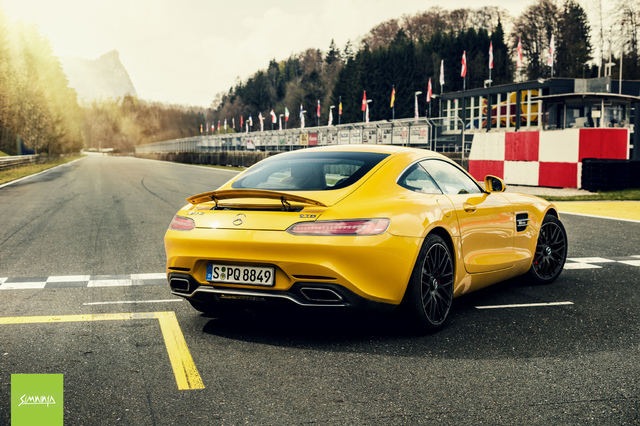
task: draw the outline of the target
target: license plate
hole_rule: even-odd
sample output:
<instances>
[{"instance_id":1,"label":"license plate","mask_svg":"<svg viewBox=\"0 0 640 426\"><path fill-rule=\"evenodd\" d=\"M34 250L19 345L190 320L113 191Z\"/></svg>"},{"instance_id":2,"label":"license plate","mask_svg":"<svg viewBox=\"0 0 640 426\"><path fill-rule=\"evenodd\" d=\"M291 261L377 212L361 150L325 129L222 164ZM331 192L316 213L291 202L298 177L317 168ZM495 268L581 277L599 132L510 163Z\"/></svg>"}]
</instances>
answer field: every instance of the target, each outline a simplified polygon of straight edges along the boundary
<instances>
[{"instance_id":1,"label":"license plate","mask_svg":"<svg viewBox=\"0 0 640 426\"><path fill-rule=\"evenodd\" d=\"M273 286L275 281L274 278L274 267L268 267L240 266L216 264L208 264L207 269L206 280L210 282L230 283L250 285Z\"/></svg>"}]
</instances>

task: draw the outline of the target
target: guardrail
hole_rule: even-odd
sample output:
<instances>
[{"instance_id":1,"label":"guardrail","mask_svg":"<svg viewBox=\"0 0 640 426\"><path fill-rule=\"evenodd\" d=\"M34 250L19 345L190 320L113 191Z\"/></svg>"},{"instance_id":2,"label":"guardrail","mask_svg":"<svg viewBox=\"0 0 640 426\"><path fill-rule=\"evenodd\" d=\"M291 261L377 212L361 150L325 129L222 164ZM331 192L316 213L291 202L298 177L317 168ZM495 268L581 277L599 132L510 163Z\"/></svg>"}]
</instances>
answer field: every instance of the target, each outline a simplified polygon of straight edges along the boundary
<instances>
[{"instance_id":1,"label":"guardrail","mask_svg":"<svg viewBox=\"0 0 640 426\"><path fill-rule=\"evenodd\" d=\"M37 159L37 155L26 155L22 156L10 156L0 157L0 170L2 170L17 166L26 164L35 163Z\"/></svg>"},{"instance_id":2,"label":"guardrail","mask_svg":"<svg viewBox=\"0 0 640 426\"><path fill-rule=\"evenodd\" d=\"M430 119L422 117L406 119L365 123L353 123L329 126L234 133L213 134L136 146L136 154L181 153L203 153L225 151L283 151L325 145L360 144L384 144L420 147L442 152L450 152L461 151L464 159L464 152L468 152L470 144L464 144L464 129L460 118L455 119L443 118Z\"/></svg>"}]
</instances>

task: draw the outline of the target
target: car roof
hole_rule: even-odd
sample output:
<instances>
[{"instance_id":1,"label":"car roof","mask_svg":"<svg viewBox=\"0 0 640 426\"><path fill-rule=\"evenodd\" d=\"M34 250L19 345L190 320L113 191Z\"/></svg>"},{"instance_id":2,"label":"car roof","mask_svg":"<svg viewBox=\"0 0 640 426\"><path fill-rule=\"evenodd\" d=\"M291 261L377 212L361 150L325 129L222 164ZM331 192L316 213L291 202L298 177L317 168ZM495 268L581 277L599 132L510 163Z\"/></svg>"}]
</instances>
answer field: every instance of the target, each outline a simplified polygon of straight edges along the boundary
<instances>
[{"instance_id":1,"label":"car roof","mask_svg":"<svg viewBox=\"0 0 640 426\"><path fill-rule=\"evenodd\" d=\"M411 155L418 155L424 157L444 158L442 155L426 149L414 148L399 146L385 145L373 144L375 145L357 144L350 145L335 145L306 148L304 150L290 151L292 153L303 151L306 152L364 152L389 154L387 155L405 153Z\"/></svg>"}]
</instances>

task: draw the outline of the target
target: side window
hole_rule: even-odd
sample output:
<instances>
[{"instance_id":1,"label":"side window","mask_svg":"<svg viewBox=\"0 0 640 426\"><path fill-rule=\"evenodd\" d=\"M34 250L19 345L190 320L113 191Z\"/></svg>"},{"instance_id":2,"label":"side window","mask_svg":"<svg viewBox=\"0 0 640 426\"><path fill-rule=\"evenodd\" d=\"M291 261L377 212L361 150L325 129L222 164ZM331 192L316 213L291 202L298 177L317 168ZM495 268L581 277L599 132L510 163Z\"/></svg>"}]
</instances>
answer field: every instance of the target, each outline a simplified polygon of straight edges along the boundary
<instances>
[{"instance_id":1,"label":"side window","mask_svg":"<svg viewBox=\"0 0 640 426\"><path fill-rule=\"evenodd\" d=\"M420 164L432 177L445 194L465 194L482 193L483 191L478 183L457 167L445 161L432 159L423 161Z\"/></svg>"},{"instance_id":2,"label":"side window","mask_svg":"<svg viewBox=\"0 0 640 426\"><path fill-rule=\"evenodd\" d=\"M438 186L419 164L415 164L405 172L398 181L398 184L407 189L417 192L429 194L442 194L442 192L438 187Z\"/></svg>"}]
</instances>

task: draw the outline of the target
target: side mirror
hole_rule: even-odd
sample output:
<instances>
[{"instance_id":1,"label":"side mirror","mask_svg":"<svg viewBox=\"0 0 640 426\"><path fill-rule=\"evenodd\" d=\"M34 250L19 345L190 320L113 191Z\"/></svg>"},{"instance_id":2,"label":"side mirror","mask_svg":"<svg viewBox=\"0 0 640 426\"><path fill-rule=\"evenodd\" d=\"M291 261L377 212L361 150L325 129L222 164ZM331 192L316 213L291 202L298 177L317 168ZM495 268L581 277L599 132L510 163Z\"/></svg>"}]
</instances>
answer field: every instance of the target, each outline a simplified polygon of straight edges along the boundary
<instances>
[{"instance_id":1,"label":"side mirror","mask_svg":"<svg viewBox=\"0 0 640 426\"><path fill-rule=\"evenodd\" d=\"M484 180L485 184L485 190L487 193L496 192L505 192L506 186L503 180L495 176L487 175Z\"/></svg>"}]
</instances>

